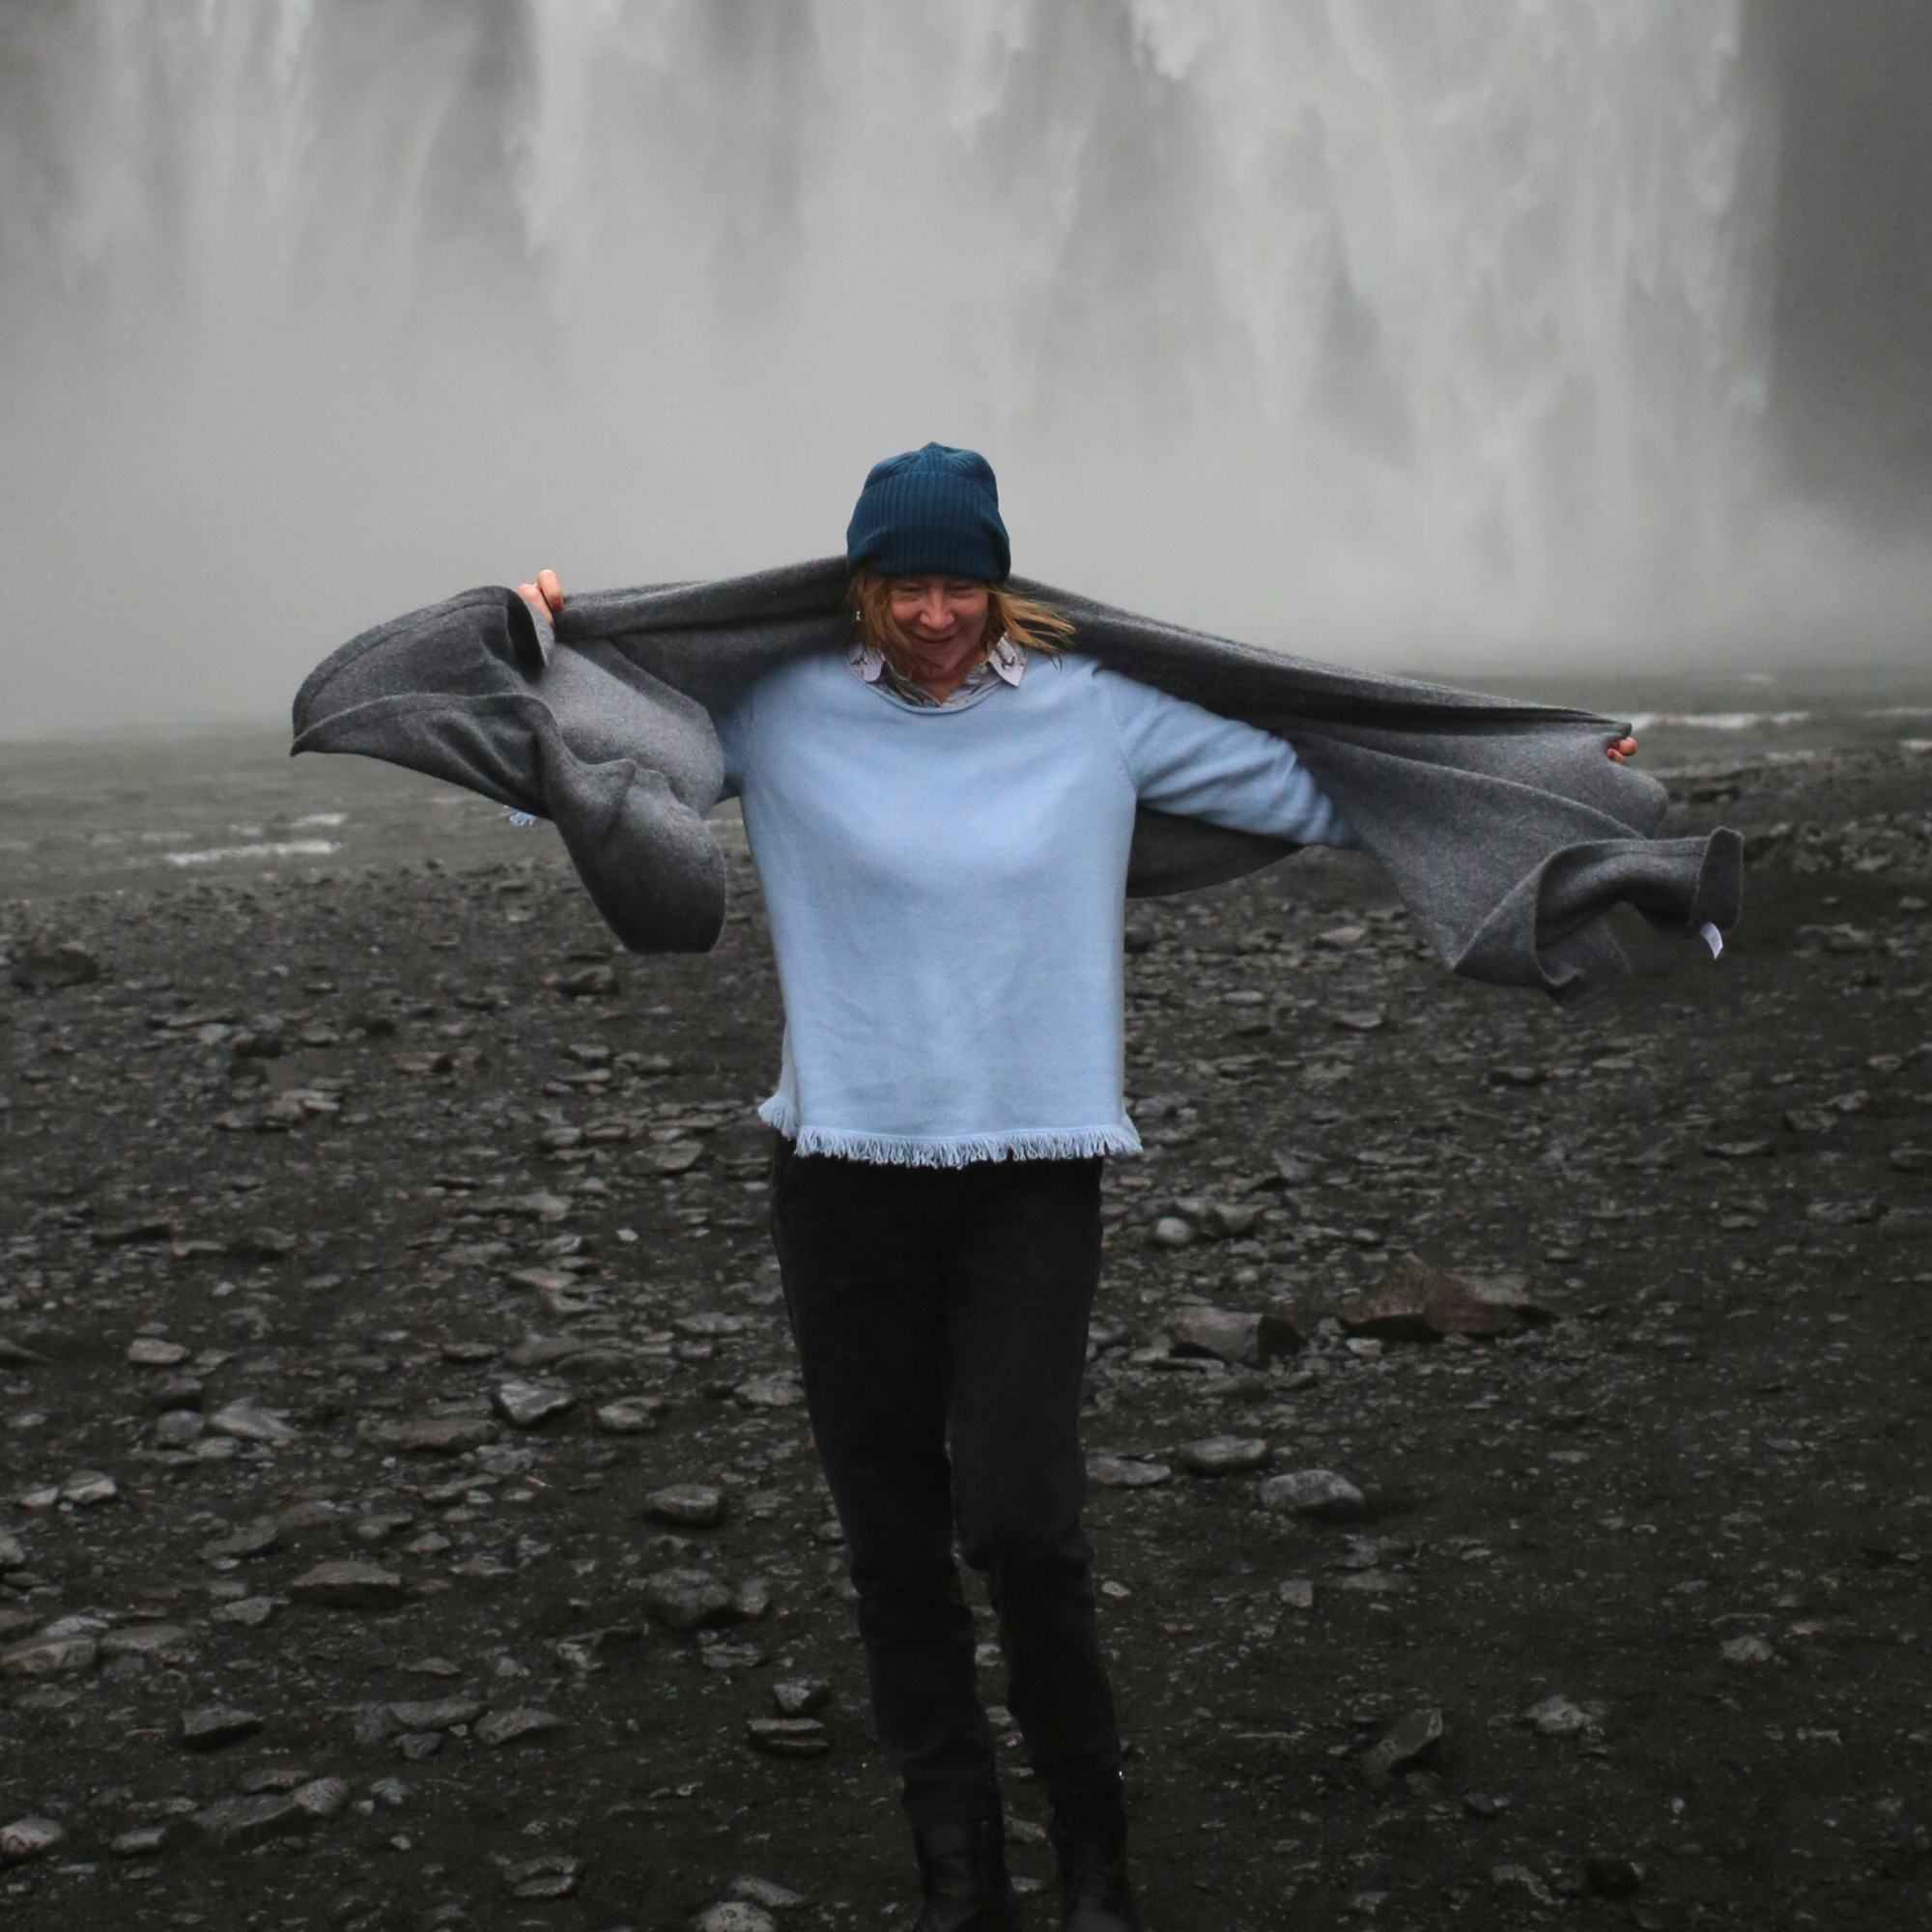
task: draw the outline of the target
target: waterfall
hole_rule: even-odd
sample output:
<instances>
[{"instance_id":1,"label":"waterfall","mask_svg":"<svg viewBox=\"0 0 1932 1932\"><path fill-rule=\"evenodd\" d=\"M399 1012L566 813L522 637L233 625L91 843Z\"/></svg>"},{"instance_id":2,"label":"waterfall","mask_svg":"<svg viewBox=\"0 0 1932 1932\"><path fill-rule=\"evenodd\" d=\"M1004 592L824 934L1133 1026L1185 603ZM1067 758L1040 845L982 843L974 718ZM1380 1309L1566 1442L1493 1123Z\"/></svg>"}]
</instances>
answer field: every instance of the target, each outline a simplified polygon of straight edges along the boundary
<instances>
[{"instance_id":1,"label":"waterfall","mask_svg":"<svg viewBox=\"0 0 1932 1932\"><path fill-rule=\"evenodd\" d=\"M928 438L981 446L1000 469L1019 570L1291 649L1418 662L1493 643L1520 651L1698 634L1734 615L1763 512L1770 146L1743 50L1742 0L75 0L0 23L0 399L20 430L4 464L6 566L58 569L90 639L137 635L157 656L134 686L206 708L255 708L336 633L470 581L510 579L548 560L585 585L741 569L834 550L868 461ZM189 579L213 595L157 608L154 585Z\"/></svg>"}]
</instances>

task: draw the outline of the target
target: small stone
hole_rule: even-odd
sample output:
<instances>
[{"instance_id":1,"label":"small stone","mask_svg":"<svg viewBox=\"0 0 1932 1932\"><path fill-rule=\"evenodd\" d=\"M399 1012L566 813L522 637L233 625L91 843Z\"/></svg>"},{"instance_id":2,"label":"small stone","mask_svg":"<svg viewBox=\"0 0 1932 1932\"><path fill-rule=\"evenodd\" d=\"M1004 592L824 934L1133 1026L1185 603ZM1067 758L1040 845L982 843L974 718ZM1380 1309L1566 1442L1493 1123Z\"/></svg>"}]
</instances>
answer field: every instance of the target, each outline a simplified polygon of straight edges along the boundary
<instances>
[{"instance_id":1,"label":"small stone","mask_svg":"<svg viewBox=\"0 0 1932 1932\"><path fill-rule=\"evenodd\" d=\"M256 1628L269 1620L279 1606L279 1599L263 1596L239 1599L220 1605L211 1612L213 1620L239 1625L247 1628Z\"/></svg>"},{"instance_id":2,"label":"small stone","mask_svg":"<svg viewBox=\"0 0 1932 1932\"><path fill-rule=\"evenodd\" d=\"M378 1802L393 1809L405 1808L409 1803L411 1795L410 1787L399 1778L387 1777L373 1783L369 1786L369 1795Z\"/></svg>"},{"instance_id":3,"label":"small stone","mask_svg":"<svg viewBox=\"0 0 1932 1932\"><path fill-rule=\"evenodd\" d=\"M1153 1461L1095 1453L1087 1459L1087 1473L1089 1481L1097 1487L1111 1489L1137 1489L1156 1486L1169 1480L1172 1472L1169 1465Z\"/></svg>"},{"instance_id":4,"label":"small stone","mask_svg":"<svg viewBox=\"0 0 1932 1932\"><path fill-rule=\"evenodd\" d=\"M1557 1900L1543 1878L1527 1866L1516 1863L1494 1865L1492 1873L1492 1881L1499 1886L1517 1886L1526 1890L1537 1903L1553 1906Z\"/></svg>"},{"instance_id":5,"label":"small stone","mask_svg":"<svg viewBox=\"0 0 1932 1932\"><path fill-rule=\"evenodd\" d=\"M273 1519L262 1518L204 1546L201 1551L203 1559L213 1561L224 1558L243 1559L270 1553L282 1546L283 1534L280 1526Z\"/></svg>"},{"instance_id":6,"label":"small stone","mask_svg":"<svg viewBox=\"0 0 1932 1932\"><path fill-rule=\"evenodd\" d=\"M733 1592L732 1613L735 1618L747 1621L760 1620L769 1613L773 1600L773 1590L769 1579L762 1577L751 1577L742 1580Z\"/></svg>"},{"instance_id":7,"label":"small stone","mask_svg":"<svg viewBox=\"0 0 1932 1932\"><path fill-rule=\"evenodd\" d=\"M727 1888L727 1896L731 1899L755 1905L769 1912L784 1912L804 1906L808 1901L805 1896L772 1881L750 1875L739 1875Z\"/></svg>"},{"instance_id":8,"label":"small stone","mask_svg":"<svg viewBox=\"0 0 1932 1932\"><path fill-rule=\"evenodd\" d=\"M1400 1719L1359 1761L1365 1776L1372 1782L1381 1782L1421 1763L1435 1751L1446 1732L1440 1709L1416 1710Z\"/></svg>"},{"instance_id":9,"label":"small stone","mask_svg":"<svg viewBox=\"0 0 1932 1932\"><path fill-rule=\"evenodd\" d=\"M183 1450L191 1448L202 1436L205 1429L203 1418L192 1407L168 1408L156 1419L153 1432L153 1439L156 1446L162 1449Z\"/></svg>"},{"instance_id":10,"label":"small stone","mask_svg":"<svg viewBox=\"0 0 1932 1932\"><path fill-rule=\"evenodd\" d=\"M1542 1085L1547 1076L1545 1069L1538 1065L1519 1064L1495 1066L1490 1069L1488 1078L1491 1085L1499 1087L1524 1089Z\"/></svg>"},{"instance_id":11,"label":"small stone","mask_svg":"<svg viewBox=\"0 0 1932 1932\"><path fill-rule=\"evenodd\" d=\"M111 1476L99 1471L78 1470L67 1477L60 1486L60 1500L81 1507L93 1506L116 1499L119 1493L117 1485Z\"/></svg>"},{"instance_id":12,"label":"small stone","mask_svg":"<svg viewBox=\"0 0 1932 1932\"><path fill-rule=\"evenodd\" d=\"M1264 1439L1223 1435L1183 1444L1176 1454L1176 1462L1186 1473L1199 1478L1213 1478L1250 1472L1264 1466L1269 1459L1269 1446Z\"/></svg>"},{"instance_id":13,"label":"small stone","mask_svg":"<svg viewBox=\"0 0 1932 1932\"><path fill-rule=\"evenodd\" d=\"M695 1916L689 1922L689 1932L777 1932L777 1922L767 1912L749 1900L733 1898L717 1904Z\"/></svg>"},{"instance_id":14,"label":"small stone","mask_svg":"<svg viewBox=\"0 0 1932 1932\"><path fill-rule=\"evenodd\" d=\"M1269 1478L1261 1486L1260 1498L1264 1509L1289 1512L1331 1522L1354 1521L1368 1515L1368 1503L1362 1491L1337 1472L1316 1468L1290 1472Z\"/></svg>"},{"instance_id":15,"label":"small stone","mask_svg":"<svg viewBox=\"0 0 1932 1932\"><path fill-rule=\"evenodd\" d=\"M67 1636L39 1635L0 1648L0 1676L39 1679L78 1674L92 1668L99 1655L97 1637L84 1634Z\"/></svg>"},{"instance_id":16,"label":"small stone","mask_svg":"<svg viewBox=\"0 0 1932 1932\"><path fill-rule=\"evenodd\" d=\"M184 1345L158 1337L141 1336L129 1343L125 1357L131 1365L150 1368L172 1368L187 1358L191 1351Z\"/></svg>"},{"instance_id":17,"label":"small stone","mask_svg":"<svg viewBox=\"0 0 1932 1932\"><path fill-rule=\"evenodd\" d=\"M723 1491L710 1486L697 1484L676 1484L649 1492L643 1499L642 1514L656 1520L687 1526L710 1526L719 1522L724 1515L725 1499Z\"/></svg>"},{"instance_id":18,"label":"small stone","mask_svg":"<svg viewBox=\"0 0 1932 1932\"><path fill-rule=\"evenodd\" d=\"M693 1569L674 1569L650 1574L641 1579L640 1588L646 1609L660 1622L672 1631L687 1632L726 1620L732 1612L733 1593L709 1573Z\"/></svg>"},{"instance_id":19,"label":"small stone","mask_svg":"<svg viewBox=\"0 0 1932 1932\"><path fill-rule=\"evenodd\" d=\"M9 966L12 983L22 991L39 994L95 981L101 976L100 961L75 941L49 945L45 940L28 940L14 953Z\"/></svg>"},{"instance_id":20,"label":"small stone","mask_svg":"<svg viewBox=\"0 0 1932 1932\"><path fill-rule=\"evenodd\" d=\"M348 1804L352 1790L346 1780L331 1776L307 1780L294 1787L288 1794L292 1804L309 1817L321 1820L332 1819Z\"/></svg>"},{"instance_id":21,"label":"small stone","mask_svg":"<svg viewBox=\"0 0 1932 1932\"><path fill-rule=\"evenodd\" d=\"M241 1795L257 1795L270 1792L287 1794L310 1780L310 1774L298 1766L271 1762L244 1777L238 1788Z\"/></svg>"},{"instance_id":22,"label":"small stone","mask_svg":"<svg viewBox=\"0 0 1932 1932\"><path fill-rule=\"evenodd\" d=\"M802 1757L823 1754L831 1747L825 1724L811 1718L754 1719L747 1721L747 1735L753 1747L772 1756Z\"/></svg>"},{"instance_id":23,"label":"small stone","mask_svg":"<svg viewBox=\"0 0 1932 1932\"><path fill-rule=\"evenodd\" d=\"M515 1379L498 1384L492 1394L492 1401L499 1414L515 1428L534 1429L574 1407L577 1398L571 1391Z\"/></svg>"},{"instance_id":24,"label":"small stone","mask_svg":"<svg viewBox=\"0 0 1932 1932\"><path fill-rule=\"evenodd\" d=\"M1523 1713L1523 1721L1540 1734L1548 1737L1566 1737L1578 1735L1593 1728L1593 1719L1589 1713L1561 1694L1552 1693Z\"/></svg>"},{"instance_id":25,"label":"small stone","mask_svg":"<svg viewBox=\"0 0 1932 1932\"><path fill-rule=\"evenodd\" d=\"M619 1399L596 1408L594 1421L601 1432L619 1435L647 1433L655 1429L666 1406L663 1400L655 1397L639 1396Z\"/></svg>"},{"instance_id":26,"label":"small stone","mask_svg":"<svg viewBox=\"0 0 1932 1932\"><path fill-rule=\"evenodd\" d=\"M1747 1634L1728 1639L1720 1645L1719 1654L1724 1662L1735 1664L1750 1665L1771 1663L1776 1661L1776 1653L1771 1643L1761 1636Z\"/></svg>"},{"instance_id":27,"label":"small stone","mask_svg":"<svg viewBox=\"0 0 1932 1932\"><path fill-rule=\"evenodd\" d=\"M208 1418L208 1428L238 1440L272 1446L283 1446L298 1440L298 1433L280 1418L247 1401L236 1401L226 1405Z\"/></svg>"},{"instance_id":28,"label":"small stone","mask_svg":"<svg viewBox=\"0 0 1932 1932\"><path fill-rule=\"evenodd\" d=\"M156 1825L134 1828L120 1833L111 1839L109 1849L113 1856L124 1859L151 1858L163 1855L168 1848L170 1833L168 1827Z\"/></svg>"},{"instance_id":29,"label":"small stone","mask_svg":"<svg viewBox=\"0 0 1932 1932\"><path fill-rule=\"evenodd\" d=\"M512 1897L528 1900L551 1900L568 1897L576 1891L582 1870L582 1861L564 1855L550 1855L533 1860L515 1862L504 1868L503 1877Z\"/></svg>"},{"instance_id":30,"label":"small stone","mask_svg":"<svg viewBox=\"0 0 1932 1932\"><path fill-rule=\"evenodd\" d=\"M520 1706L488 1713L475 1723L472 1734L484 1745L495 1747L549 1734L566 1727L565 1719L540 1708Z\"/></svg>"},{"instance_id":31,"label":"small stone","mask_svg":"<svg viewBox=\"0 0 1932 1932\"><path fill-rule=\"evenodd\" d=\"M372 1421L357 1432L372 1445L411 1454L453 1456L495 1442L498 1433L497 1425L488 1417L463 1416L395 1421Z\"/></svg>"},{"instance_id":32,"label":"small stone","mask_svg":"<svg viewBox=\"0 0 1932 1932\"><path fill-rule=\"evenodd\" d=\"M314 1821L314 1815L296 1804L289 1794L268 1794L217 1801L189 1816L190 1826L205 1842L220 1851L241 1851L307 1830Z\"/></svg>"},{"instance_id":33,"label":"small stone","mask_svg":"<svg viewBox=\"0 0 1932 1932\"><path fill-rule=\"evenodd\" d=\"M128 1657L154 1658L171 1662L183 1661L192 1652L193 1638L185 1627L164 1623L137 1625L104 1634L99 1638L99 1652L103 1658Z\"/></svg>"},{"instance_id":34,"label":"small stone","mask_svg":"<svg viewBox=\"0 0 1932 1932\"><path fill-rule=\"evenodd\" d=\"M10 1863L23 1862L42 1857L57 1848L66 1841L68 1834L64 1827L50 1819L30 1816L18 1819L0 1827L0 1861Z\"/></svg>"},{"instance_id":35,"label":"small stone","mask_svg":"<svg viewBox=\"0 0 1932 1932\"><path fill-rule=\"evenodd\" d=\"M184 1712L180 1719L179 1742L186 1748L194 1750L215 1749L253 1735L263 1727L263 1719L255 1714L224 1706L209 1706Z\"/></svg>"},{"instance_id":36,"label":"small stone","mask_svg":"<svg viewBox=\"0 0 1932 1932\"><path fill-rule=\"evenodd\" d=\"M1278 1585L1277 1594L1279 1601L1286 1606L1300 1611L1312 1610L1315 1599L1315 1593L1313 1581L1307 1578L1287 1578Z\"/></svg>"},{"instance_id":37,"label":"small stone","mask_svg":"<svg viewBox=\"0 0 1932 1932\"><path fill-rule=\"evenodd\" d=\"M394 1740L394 1749L408 1762L420 1762L440 1751L443 1744L443 1734L439 1731L400 1733Z\"/></svg>"},{"instance_id":38,"label":"small stone","mask_svg":"<svg viewBox=\"0 0 1932 1932\"><path fill-rule=\"evenodd\" d=\"M1174 1355L1217 1358L1233 1366L1260 1367L1300 1350L1305 1340L1292 1322L1276 1315L1240 1313L1198 1305L1179 1310L1167 1323L1171 1351Z\"/></svg>"},{"instance_id":39,"label":"small stone","mask_svg":"<svg viewBox=\"0 0 1932 1932\"><path fill-rule=\"evenodd\" d=\"M1932 1172L1932 1150L1909 1145L1892 1147L1889 1154L1889 1164L1898 1171L1912 1174Z\"/></svg>"},{"instance_id":40,"label":"small stone","mask_svg":"<svg viewBox=\"0 0 1932 1932\"><path fill-rule=\"evenodd\" d=\"M454 1726L471 1724L483 1715L485 1707L481 1699L457 1696L431 1700L411 1700L392 1704L387 1708L397 1722L409 1731L442 1731Z\"/></svg>"},{"instance_id":41,"label":"small stone","mask_svg":"<svg viewBox=\"0 0 1932 1932\"><path fill-rule=\"evenodd\" d=\"M1148 1240L1153 1246L1172 1250L1183 1248L1193 1244L1197 1237L1196 1230L1190 1222L1177 1215L1163 1215L1156 1218L1149 1232Z\"/></svg>"},{"instance_id":42,"label":"small stone","mask_svg":"<svg viewBox=\"0 0 1932 1932\"><path fill-rule=\"evenodd\" d=\"M289 1595L297 1602L351 1609L381 1609L394 1606L408 1600L409 1587L399 1575L371 1563L352 1559L323 1562L306 1572L288 1586Z\"/></svg>"},{"instance_id":43,"label":"small stone","mask_svg":"<svg viewBox=\"0 0 1932 1932\"><path fill-rule=\"evenodd\" d=\"M781 1374L749 1379L737 1385L733 1392L734 1399L740 1406L753 1408L780 1409L803 1406L807 1399L803 1383L796 1375Z\"/></svg>"},{"instance_id":44,"label":"small stone","mask_svg":"<svg viewBox=\"0 0 1932 1932\"><path fill-rule=\"evenodd\" d=\"M832 1688L827 1680L810 1678L779 1680L770 1687L774 1707L782 1718L809 1718L831 1699Z\"/></svg>"},{"instance_id":45,"label":"small stone","mask_svg":"<svg viewBox=\"0 0 1932 1932\"><path fill-rule=\"evenodd\" d=\"M199 1377L183 1372L163 1374L145 1385L145 1393L150 1409L167 1412L200 1409L205 1387Z\"/></svg>"}]
</instances>

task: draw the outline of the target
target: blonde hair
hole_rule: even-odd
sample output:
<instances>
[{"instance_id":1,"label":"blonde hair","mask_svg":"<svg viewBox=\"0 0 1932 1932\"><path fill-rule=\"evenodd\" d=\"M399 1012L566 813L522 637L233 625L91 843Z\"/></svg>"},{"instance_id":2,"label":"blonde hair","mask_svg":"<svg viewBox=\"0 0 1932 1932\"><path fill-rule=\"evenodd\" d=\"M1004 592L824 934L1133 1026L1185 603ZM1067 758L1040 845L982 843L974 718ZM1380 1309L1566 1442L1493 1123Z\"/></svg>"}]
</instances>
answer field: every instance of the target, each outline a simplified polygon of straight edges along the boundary
<instances>
[{"instance_id":1,"label":"blonde hair","mask_svg":"<svg viewBox=\"0 0 1932 1932\"><path fill-rule=\"evenodd\" d=\"M896 579L864 567L852 573L848 588L848 602L853 611L856 634L862 643L878 650L900 676L915 678L918 668L910 639L892 617L892 590ZM1072 622L1047 604L1012 593L1001 585L987 583L988 608L984 642L988 648L1003 635L1016 646L1054 655L1075 632Z\"/></svg>"}]
</instances>

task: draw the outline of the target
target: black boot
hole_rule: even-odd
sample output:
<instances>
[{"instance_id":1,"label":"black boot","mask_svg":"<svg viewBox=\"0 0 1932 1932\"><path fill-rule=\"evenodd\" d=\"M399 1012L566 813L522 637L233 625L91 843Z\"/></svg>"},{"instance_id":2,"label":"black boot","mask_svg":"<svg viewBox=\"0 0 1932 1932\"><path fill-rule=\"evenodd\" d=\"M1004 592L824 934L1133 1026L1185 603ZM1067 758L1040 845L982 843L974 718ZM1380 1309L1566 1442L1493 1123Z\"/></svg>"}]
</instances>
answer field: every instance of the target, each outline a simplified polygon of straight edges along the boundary
<instances>
[{"instance_id":1,"label":"black boot","mask_svg":"<svg viewBox=\"0 0 1932 1932\"><path fill-rule=\"evenodd\" d=\"M924 1904L913 1932L1018 1932L1017 1906L1004 1859L1004 1823L998 1811L978 1816L960 1815L913 1826Z\"/></svg>"},{"instance_id":2,"label":"black boot","mask_svg":"<svg viewBox=\"0 0 1932 1932\"><path fill-rule=\"evenodd\" d=\"M1055 1798L1050 1836L1059 1861L1062 1932L1142 1932L1142 1921L1132 1894L1125 1862L1126 1821L1121 1785L1117 1776L1091 1793Z\"/></svg>"}]
</instances>

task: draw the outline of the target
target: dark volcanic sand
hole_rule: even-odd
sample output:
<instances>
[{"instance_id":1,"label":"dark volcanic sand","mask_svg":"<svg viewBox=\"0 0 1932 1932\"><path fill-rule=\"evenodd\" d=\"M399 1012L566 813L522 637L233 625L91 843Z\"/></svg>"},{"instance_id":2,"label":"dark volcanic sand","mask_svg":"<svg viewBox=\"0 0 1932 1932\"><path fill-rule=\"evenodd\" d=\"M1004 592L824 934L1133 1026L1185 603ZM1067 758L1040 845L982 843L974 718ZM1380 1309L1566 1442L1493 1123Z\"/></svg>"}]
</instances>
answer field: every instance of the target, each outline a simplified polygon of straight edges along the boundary
<instances>
[{"instance_id":1,"label":"dark volcanic sand","mask_svg":"<svg viewBox=\"0 0 1932 1932\"><path fill-rule=\"evenodd\" d=\"M1634 984L1585 1017L1445 976L1360 861L1304 860L1230 889L1136 912L1129 1081L1155 1147L1109 1168L1109 1254L1086 1420L1089 1447L1176 1464L1164 1485L1093 1492L1100 1605L1127 1736L1139 1874L1154 1928L1599 1924L1921 1928L1932 1920L1932 1712L1927 1712L1929 1185L1931 872L1923 760L1881 751L1686 783L1684 822L1801 828L1768 844L1724 960L1628 923ZM889 1779L873 1751L836 1533L791 1389L761 1181L780 1009L750 867L715 957L612 961L621 991L568 996L553 983L605 958L589 906L547 843L526 865L179 888L11 907L7 930L81 941L106 968L98 984L6 997L0 1505L0 1821L55 1820L67 1838L0 1876L0 1918L24 1926L678 1927L747 1873L803 1893L784 1926L906 1924L914 1885ZM1324 1316L1405 1249L1457 1271L1520 1273L1562 1318L1500 1343L1351 1345ZM1261 1472L1193 1480L1173 1452L1223 1434L1265 1439L1273 1472L1325 1466L1368 1492L1367 1520L1322 1525L1260 1507ZM1313 1346L1259 1373L1165 1362L1160 1338L1184 1298L1294 1315ZM698 1568L769 1607L696 1637L653 1621L644 1577ZM791 1678L827 1680L822 1755L766 1756L746 1736ZM351 1557L401 1577L400 1602L341 1608L291 1597L313 1565ZM1262 1209L1247 1236L1153 1246L1153 1215L1192 1196ZM1359 1759L1402 1717L1433 1709L1447 1737L1413 1774L1377 1784ZM645 1492L682 1481L724 1492L718 1527L643 1520ZM511 1379L574 1393L575 1407L526 1430L491 1413ZM235 1742L185 1748L182 1715L216 1705L261 1719ZM242 1812L211 1810L279 1772L347 1781ZM439 1456L385 1445L398 1423L440 1419L477 1447ZM251 1442L213 1425L238 1400L284 1417L291 1440ZM562 1726L495 1746L477 1707L550 1712ZM664 1407L650 1434L603 1433L599 1406L655 1394ZM1016 1739L1002 1753L1016 1820L1043 1815ZM193 1375L200 1407L155 1431L165 1378ZM186 1350L176 1368L127 1359L142 1331ZM1022 1828L1015 1868L1043 1877L1047 1849Z\"/></svg>"}]
</instances>

